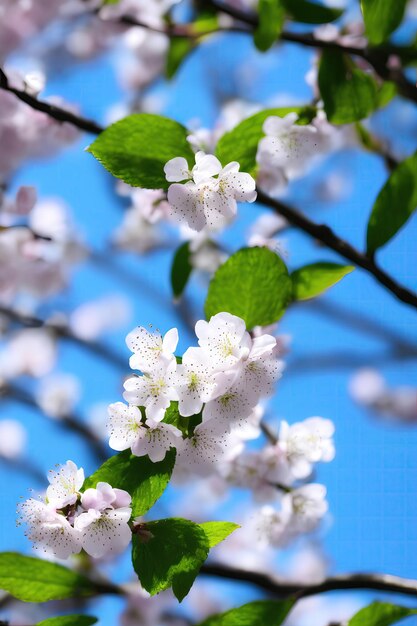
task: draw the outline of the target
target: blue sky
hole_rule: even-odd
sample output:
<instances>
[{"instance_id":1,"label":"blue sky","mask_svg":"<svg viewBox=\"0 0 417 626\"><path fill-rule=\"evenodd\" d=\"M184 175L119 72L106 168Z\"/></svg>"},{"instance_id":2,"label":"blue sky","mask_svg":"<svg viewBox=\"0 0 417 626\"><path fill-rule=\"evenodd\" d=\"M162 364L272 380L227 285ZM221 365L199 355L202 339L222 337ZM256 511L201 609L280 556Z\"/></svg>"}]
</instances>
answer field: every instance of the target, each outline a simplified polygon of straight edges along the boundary
<instances>
[{"instance_id":1,"label":"blue sky","mask_svg":"<svg viewBox=\"0 0 417 626\"><path fill-rule=\"evenodd\" d=\"M294 306L284 317L279 328L293 337L288 367L270 407L270 414L294 422L316 414L328 417L336 423L336 461L319 469L318 479L327 485L332 519L323 541L334 571L377 571L417 578L417 428L384 424L357 407L350 399L347 388L349 378L359 366L376 365L391 385L417 385L417 361L393 359L389 337L372 337L341 322L336 312L324 317L315 305L307 303ZM215 121L217 105L212 96L213 85L230 96L234 80L244 66L245 84L239 95L263 104L276 100L296 103L309 101L312 93L302 78L309 68L311 53L286 45L262 57L245 36L220 37L190 57L172 83L158 86L156 91L165 97L164 113L182 122L197 118L206 126ZM188 346L189 338L170 299L169 272L172 251L164 251L146 259L120 253L110 261L117 273L110 276L91 261L76 271L69 289L47 304L40 313L48 313L59 307L68 310L81 303L107 294L122 293L130 300L133 313L131 321L105 340L126 359L126 373L128 354L123 337L133 326L152 324L163 331L177 324L182 332L181 348ZM324 221L359 248L364 246L366 225L372 203L387 174L380 158L352 148L331 158L309 176L292 184L288 197L314 220ZM77 144L53 159L26 165L16 176L12 185L35 184L41 197L58 196L65 199L94 250L105 251L112 229L120 222L123 206L113 192L109 177L84 149L91 139L84 135ZM323 302L338 305L361 320L370 319L410 340L417 340L417 319L415 311L401 304L366 274L358 269L324 297ZM108 108L126 98L114 74L114 58L107 57L69 69L49 80L47 94L58 94L80 104L83 115L104 122ZM29 432L28 453L44 471L71 457L88 472L94 469L94 461L79 440L33 411L10 402L2 402L0 416L21 419ZM85 414L94 402L108 403L120 399L123 372L64 342L60 346L60 370L74 373L82 380L83 394L78 411ZM27 476L18 475L0 466L1 486L0 549L30 551L21 529L15 527L15 504L30 486ZM417 285L416 247L417 223L415 217L380 254L380 263L400 281L415 289ZM388 111L377 115L373 127L390 134L395 147L407 154L415 150L417 137L417 115L406 105L394 103ZM312 261L341 259L296 231L285 234L291 269ZM336 171L350 183L350 189L340 201L323 204L311 199L311 190L319 178L324 180ZM238 250L258 208L242 207L239 220L224 237L229 248ZM202 285L194 279L187 290L196 312L201 314L204 295ZM103 625L114 623L115 601L102 608ZM410 117L412 132L401 141L401 119L405 110ZM339 354L336 361L326 357Z\"/></svg>"}]
</instances>

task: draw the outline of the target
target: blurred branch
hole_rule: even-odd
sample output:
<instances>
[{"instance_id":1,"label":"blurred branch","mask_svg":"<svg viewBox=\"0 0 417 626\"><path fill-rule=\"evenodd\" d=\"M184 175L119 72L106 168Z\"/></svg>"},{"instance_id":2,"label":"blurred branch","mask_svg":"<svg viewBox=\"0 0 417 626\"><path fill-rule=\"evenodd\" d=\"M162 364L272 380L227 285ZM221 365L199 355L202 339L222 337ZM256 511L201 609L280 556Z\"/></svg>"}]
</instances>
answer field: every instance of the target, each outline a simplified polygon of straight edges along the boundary
<instances>
[{"instance_id":1,"label":"blurred branch","mask_svg":"<svg viewBox=\"0 0 417 626\"><path fill-rule=\"evenodd\" d=\"M30 460L23 458L8 458L4 456L0 456L0 466L3 465L12 470L21 473L29 475L31 479L40 484L43 484L45 480L45 476L43 471L32 463ZM1 602L0 607L1 609Z\"/></svg>"},{"instance_id":2,"label":"blurred branch","mask_svg":"<svg viewBox=\"0 0 417 626\"><path fill-rule=\"evenodd\" d=\"M202 566L200 571L203 575L252 584L267 592L280 597L287 597L294 596L299 599L331 591L348 590L371 590L394 593L417 597L417 580L407 579L387 574L366 574L358 573L337 575L329 577L317 584L303 585L295 583L289 583L258 572L235 568L220 564L210 563Z\"/></svg>"},{"instance_id":3,"label":"blurred branch","mask_svg":"<svg viewBox=\"0 0 417 626\"><path fill-rule=\"evenodd\" d=\"M125 360L108 347L103 344L83 339L72 333L67 326L52 323L33 316L24 315L12 309L0 305L0 314L12 322L25 327L34 328L43 328L49 330L58 337L60 337L81 347L94 355L105 359L113 364L117 368L125 370L126 366Z\"/></svg>"},{"instance_id":4,"label":"blurred branch","mask_svg":"<svg viewBox=\"0 0 417 626\"><path fill-rule=\"evenodd\" d=\"M88 425L82 419L75 415L69 415L49 420L60 426L82 437L92 448L97 458L101 462L107 460L109 456L107 448L102 441ZM33 409L44 415L43 411L34 398L25 390L15 385L5 384L1 390L1 396L12 399Z\"/></svg>"},{"instance_id":5,"label":"blurred branch","mask_svg":"<svg viewBox=\"0 0 417 626\"><path fill-rule=\"evenodd\" d=\"M290 377L302 375L306 372L318 373L324 370L352 370L367 367L373 367L378 368L383 365L417 359L417 354L399 354L393 351L375 352L371 353L367 352L351 352L344 350L335 350L327 352L311 352L292 357L291 354L288 358L288 363L285 370L285 382Z\"/></svg>"},{"instance_id":6,"label":"blurred branch","mask_svg":"<svg viewBox=\"0 0 417 626\"><path fill-rule=\"evenodd\" d=\"M314 33L298 33L283 31L280 36L281 41L298 44L305 47L333 50L360 57L372 66L381 79L394 82L397 86L401 95L417 104L417 88L415 84L409 81L402 70L397 68L392 68L388 66L388 60L391 54L395 54L396 50L388 47L383 49L369 49L366 47L345 46L335 41L328 41L315 37ZM231 6L221 0L206 0L207 6L226 14L254 28L258 26L258 18L256 14L241 10Z\"/></svg>"},{"instance_id":7,"label":"blurred branch","mask_svg":"<svg viewBox=\"0 0 417 626\"><path fill-rule=\"evenodd\" d=\"M391 345L393 353L401 357L417 357L417 344L410 338L404 336L383 324L378 320L365 316L362 311L360 313L349 309L342 304L331 301L325 298L319 298L308 302L308 311L324 316L338 324L343 324L362 333L367 337L372 336L385 342Z\"/></svg>"}]
</instances>

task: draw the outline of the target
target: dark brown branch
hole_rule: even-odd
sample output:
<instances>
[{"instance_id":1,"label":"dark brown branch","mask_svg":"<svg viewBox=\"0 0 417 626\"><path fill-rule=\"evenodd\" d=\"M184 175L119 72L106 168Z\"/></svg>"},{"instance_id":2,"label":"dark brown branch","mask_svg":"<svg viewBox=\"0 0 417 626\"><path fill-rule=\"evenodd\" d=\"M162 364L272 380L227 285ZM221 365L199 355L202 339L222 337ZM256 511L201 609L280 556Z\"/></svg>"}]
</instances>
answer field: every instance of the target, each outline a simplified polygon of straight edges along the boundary
<instances>
[{"instance_id":1,"label":"dark brown branch","mask_svg":"<svg viewBox=\"0 0 417 626\"><path fill-rule=\"evenodd\" d=\"M301 585L294 583L289 583L255 571L249 571L215 563L202 565L201 574L209 576L251 584L269 593L282 598L293 596L299 599L331 591L346 590L371 590L394 593L410 596L417 597L417 581L387 574L342 574L329 577L320 583L308 585Z\"/></svg>"},{"instance_id":2,"label":"dark brown branch","mask_svg":"<svg viewBox=\"0 0 417 626\"><path fill-rule=\"evenodd\" d=\"M18 89L9 84L9 80L4 72L0 67L0 88L13 94L20 100L25 103L33 109L44 113L59 122L64 123L69 123L83 131L93 134L99 134L104 129L93 121L81 117L67 110L47 102L40 100L23 90Z\"/></svg>"},{"instance_id":3,"label":"dark brown branch","mask_svg":"<svg viewBox=\"0 0 417 626\"><path fill-rule=\"evenodd\" d=\"M258 201L274 210L277 213L281 215L291 224L325 245L355 265L363 269L370 274L382 285L386 288L399 300L417 309L417 295L398 283L389 275L376 264L375 260L370 258L356 249L350 244L336 235L327 225L317 224L292 207L270 197L258 190Z\"/></svg>"}]
</instances>

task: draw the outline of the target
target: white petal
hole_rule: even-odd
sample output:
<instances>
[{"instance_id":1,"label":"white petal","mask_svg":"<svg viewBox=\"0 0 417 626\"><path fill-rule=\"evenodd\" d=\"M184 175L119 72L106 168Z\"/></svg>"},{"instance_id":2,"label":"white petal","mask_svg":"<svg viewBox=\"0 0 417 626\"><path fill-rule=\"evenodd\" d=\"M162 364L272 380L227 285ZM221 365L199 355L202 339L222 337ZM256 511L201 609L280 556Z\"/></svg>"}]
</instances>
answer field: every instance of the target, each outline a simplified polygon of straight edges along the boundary
<instances>
[{"instance_id":1,"label":"white petal","mask_svg":"<svg viewBox=\"0 0 417 626\"><path fill-rule=\"evenodd\" d=\"M236 200L242 202L254 202L257 196L256 189L256 182L250 174L242 172L231 172L221 178L223 188L226 187L229 193L231 193Z\"/></svg>"},{"instance_id":2,"label":"white petal","mask_svg":"<svg viewBox=\"0 0 417 626\"><path fill-rule=\"evenodd\" d=\"M196 231L201 231L206 225L206 219L202 207L198 201L198 190L195 184L184 184L186 185L175 184L171 185L168 190L168 200L171 207L171 215L180 222L188 224L189 227Z\"/></svg>"},{"instance_id":3,"label":"white petal","mask_svg":"<svg viewBox=\"0 0 417 626\"><path fill-rule=\"evenodd\" d=\"M191 172L190 174L188 163L185 158L181 157L176 157L167 162L164 167L165 177L168 182L179 182L185 180L191 179Z\"/></svg>"},{"instance_id":4,"label":"white petal","mask_svg":"<svg viewBox=\"0 0 417 626\"><path fill-rule=\"evenodd\" d=\"M128 406L120 402L109 405L108 409L109 417L107 428L110 436L109 445L112 449L119 451L130 448L137 438L142 427L141 421L142 415L137 406Z\"/></svg>"},{"instance_id":5,"label":"white petal","mask_svg":"<svg viewBox=\"0 0 417 626\"><path fill-rule=\"evenodd\" d=\"M106 511L97 521L91 524L82 532L81 539L83 548L88 554L94 558L99 558L109 554L117 554L123 551L129 545L132 535L131 530L127 522L126 517L130 518L131 513L131 509L127 509L125 513L123 509Z\"/></svg>"},{"instance_id":6,"label":"white petal","mask_svg":"<svg viewBox=\"0 0 417 626\"><path fill-rule=\"evenodd\" d=\"M192 172L193 178L195 183L198 184L210 178L219 174L222 169L222 166L219 160L213 155L206 155L202 152L198 152L196 155L196 164L193 168Z\"/></svg>"},{"instance_id":7,"label":"white petal","mask_svg":"<svg viewBox=\"0 0 417 626\"><path fill-rule=\"evenodd\" d=\"M177 328L171 328L165 335L163 339L163 347L164 353L174 353L178 345L179 337Z\"/></svg>"}]
</instances>

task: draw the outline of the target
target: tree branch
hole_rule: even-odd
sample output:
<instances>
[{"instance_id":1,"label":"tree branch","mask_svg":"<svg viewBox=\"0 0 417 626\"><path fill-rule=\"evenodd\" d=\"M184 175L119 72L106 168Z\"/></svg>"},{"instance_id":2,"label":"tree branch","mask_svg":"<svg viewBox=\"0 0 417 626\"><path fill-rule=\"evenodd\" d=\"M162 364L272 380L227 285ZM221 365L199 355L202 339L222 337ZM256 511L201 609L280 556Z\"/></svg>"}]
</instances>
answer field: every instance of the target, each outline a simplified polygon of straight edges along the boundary
<instances>
[{"instance_id":1,"label":"tree branch","mask_svg":"<svg viewBox=\"0 0 417 626\"><path fill-rule=\"evenodd\" d=\"M251 584L269 593L283 598L293 596L299 599L331 591L346 590L372 590L399 594L417 597L417 581L387 574L366 574L359 573L335 575L327 578L320 583L308 585L302 585L295 583L289 583L255 571L249 571L215 563L210 563L202 566L200 573L204 575Z\"/></svg>"},{"instance_id":2,"label":"tree branch","mask_svg":"<svg viewBox=\"0 0 417 626\"><path fill-rule=\"evenodd\" d=\"M35 110L42 112L59 122L64 123L69 123L83 131L93 134L100 134L104 129L93 121L81 117L67 110L47 102L39 100L35 97L23 90L18 89L9 84L9 80L4 72L0 67L0 88L13 94L20 100Z\"/></svg>"},{"instance_id":3,"label":"tree branch","mask_svg":"<svg viewBox=\"0 0 417 626\"><path fill-rule=\"evenodd\" d=\"M258 191L258 201L274 210L277 213L283 216L291 224L315 239L321 242L334 251L355 265L361 268L370 274L399 300L417 309L417 295L398 283L389 275L376 264L375 260L362 253L356 249L349 243L338 236L326 225L317 224L290 206L268 196L261 191Z\"/></svg>"},{"instance_id":4,"label":"tree branch","mask_svg":"<svg viewBox=\"0 0 417 626\"><path fill-rule=\"evenodd\" d=\"M97 458L101 462L107 460L109 456L107 448L102 441L88 425L76 415L67 415L53 421L62 427L81 436L92 448ZM5 384L1 390L1 396L14 400L44 414L41 408L33 397L23 389L15 385Z\"/></svg>"},{"instance_id":5,"label":"tree branch","mask_svg":"<svg viewBox=\"0 0 417 626\"><path fill-rule=\"evenodd\" d=\"M33 316L29 316L21 314L19 312L4 306L0 306L0 314L12 322L30 328L44 328L51 331L53 334L79 346L88 351L92 354L101 358L104 358L119 369L126 370L126 364L125 360L106 346L100 343L95 342L82 339L71 332L68 327L61 325L48 322Z\"/></svg>"},{"instance_id":6,"label":"tree branch","mask_svg":"<svg viewBox=\"0 0 417 626\"><path fill-rule=\"evenodd\" d=\"M300 34L287 31L283 31L279 38L281 41L298 44L307 47L333 50L360 57L372 66L381 79L394 82L397 86L401 95L417 104L417 89L416 85L409 81L401 69L388 67L387 62L390 55L398 52L398 48L370 49L361 47L345 46L335 41L328 41L317 38L313 33ZM258 18L256 14L241 10L231 6L221 0L207 0L206 4L217 11L222 12L254 28L258 26Z\"/></svg>"}]
</instances>

